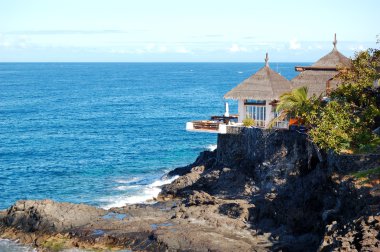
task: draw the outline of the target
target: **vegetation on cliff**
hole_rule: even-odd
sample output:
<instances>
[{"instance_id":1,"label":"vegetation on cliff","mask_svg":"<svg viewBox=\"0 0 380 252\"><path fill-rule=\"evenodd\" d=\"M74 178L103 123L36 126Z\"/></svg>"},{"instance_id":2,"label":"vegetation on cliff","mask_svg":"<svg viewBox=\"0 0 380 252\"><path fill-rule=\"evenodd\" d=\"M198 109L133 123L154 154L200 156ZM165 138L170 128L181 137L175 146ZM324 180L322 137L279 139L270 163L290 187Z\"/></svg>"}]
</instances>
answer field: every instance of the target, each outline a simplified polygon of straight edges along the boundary
<instances>
[{"instance_id":1,"label":"vegetation on cliff","mask_svg":"<svg viewBox=\"0 0 380 252\"><path fill-rule=\"evenodd\" d=\"M318 103L317 110L307 114L306 119L310 124L314 126L310 131L310 135L314 142L322 148L329 149L339 152L346 150L356 152L364 152L373 151L380 143L380 138L372 131L376 128L380 126L375 120L380 116L379 99L380 91L374 82L380 78L378 71L380 64L380 51L375 49L369 49L369 50L357 53L355 57L352 61L352 68L348 69L342 69L337 77L343 82L330 94L331 102L325 103L316 100L313 104Z\"/></svg>"},{"instance_id":2,"label":"vegetation on cliff","mask_svg":"<svg viewBox=\"0 0 380 252\"><path fill-rule=\"evenodd\" d=\"M281 95L278 103L276 107L276 112L280 113L278 117L273 120L270 124L272 127L276 121L281 121L290 116L297 119L301 122L306 115L308 113L311 111L311 107L313 104L308 97L308 87L301 87L292 90L291 92L287 92Z\"/></svg>"},{"instance_id":3,"label":"vegetation on cliff","mask_svg":"<svg viewBox=\"0 0 380 252\"><path fill-rule=\"evenodd\" d=\"M339 153L343 152L352 153L373 152L380 144L380 137L373 131L380 126L380 89L378 83L380 76L379 72L380 64L380 50L376 49L368 49L368 50L357 53L352 61L352 68L341 69L337 77L341 80L341 84L335 89L331 91L328 99L322 99L322 96L307 98L307 89L303 87L294 90L290 93L285 94L280 97L279 108L286 112L284 114L290 114L303 120L304 124L310 128L309 133L310 138L322 149L331 150Z\"/></svg>"},{"instance_id":4,"label":"vegetation on cliff","mask_svg":"<svg viewBox=\"0 0 380 252\"><path fill-rule=\"evenodd\" d=\"M246 127L250 127L255 125L255 123L254 119L248 117L243 120L243 125Z\"/></svg>"}]
</instances>

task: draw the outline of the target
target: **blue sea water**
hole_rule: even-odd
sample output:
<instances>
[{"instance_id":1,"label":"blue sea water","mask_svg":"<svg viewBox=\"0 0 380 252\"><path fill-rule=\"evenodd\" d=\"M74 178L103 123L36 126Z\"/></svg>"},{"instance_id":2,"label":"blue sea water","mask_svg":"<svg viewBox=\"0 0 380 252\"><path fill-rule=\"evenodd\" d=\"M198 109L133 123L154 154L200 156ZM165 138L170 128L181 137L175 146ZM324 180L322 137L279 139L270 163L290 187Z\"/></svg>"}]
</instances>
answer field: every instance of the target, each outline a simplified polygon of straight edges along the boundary
<instances>
[{"instance_id":1,"label":"blue sea water","mask_svg":"<svg viewBox=\"0 0 380 252\"><path fill-rule=\"evenodd\" d=\"M216 143L216 134L185 132L185 122L196 119L207 119L210 115L223 114L224 110L223 95L232 88L263 66L263 63L0 63L0 209L7 208L18 199L39 199L50 198L55 200L89 204L105 208L144 200L157 193L162 182L161 177L171 169L194 161L199 152ZM272 68L291 80L295 75L294 66L301 63L272 63ZM232 112L237 110L235 101L229 104Z\"/></svg>"}]
</instances>

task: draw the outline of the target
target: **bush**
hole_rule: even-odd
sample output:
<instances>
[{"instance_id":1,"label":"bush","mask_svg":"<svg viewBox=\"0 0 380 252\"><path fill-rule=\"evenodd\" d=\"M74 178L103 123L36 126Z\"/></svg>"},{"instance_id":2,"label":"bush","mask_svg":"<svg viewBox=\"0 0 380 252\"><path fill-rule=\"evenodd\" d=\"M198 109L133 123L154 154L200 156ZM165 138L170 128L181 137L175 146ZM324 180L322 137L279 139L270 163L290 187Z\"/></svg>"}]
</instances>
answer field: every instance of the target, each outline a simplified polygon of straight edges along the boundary
<instances>
[{"instance_id":1,"label":"bush","mask_svg":"<svg viewBox=\"0 0 380 252\"><path fill-rule=\"evenodd\" d=\"M250 118L248 118L248 117L243 120L243 125L246 127L250 127L255 125L255 123L254 119Z\"/></svg>"},{"instance_id":2,"label":"bush","mask_svg":"<svg viewBox=\"0 0 380 252\"><path fill-rule=\"evenodd\" d=\"M333 102L328 103L326 107L320 109L321 112L318 117L312 120L316 127L312 128L309 133L312 139L320 148L325 149L329 149L333 150L337 152L345 151L351 149L351 143L352 143L354 134L358 134L359 130L355 122L356 117L352 113L349 105L345 104L341 104L335 101L331 101Z\"/></svg>"},{"instance_id":3,"label":"bush","mask_svg":"<svg viewBox=\"0 0 380 252\"><path fill-rule=\"evenodd\" d=\"M374 81L380 78L379 74L376 69L380 66L380 51L375 49L370 49L366 51L358 53L352 61L352 67L349 69L342 69L337 77L343 82L334 90L330 94L331 102L319 102L316 100L311 102L310 111L305 114L305 118L311 128L309 134L312 140L322 149L329 149L338 152L352 152L356 153L375 152L379 145L380 138L372 131L379 126L376 118L380 118L380 108L378 105L378 98L380 95L380 89L373 85Z\"/></svg>"}]
</instances>

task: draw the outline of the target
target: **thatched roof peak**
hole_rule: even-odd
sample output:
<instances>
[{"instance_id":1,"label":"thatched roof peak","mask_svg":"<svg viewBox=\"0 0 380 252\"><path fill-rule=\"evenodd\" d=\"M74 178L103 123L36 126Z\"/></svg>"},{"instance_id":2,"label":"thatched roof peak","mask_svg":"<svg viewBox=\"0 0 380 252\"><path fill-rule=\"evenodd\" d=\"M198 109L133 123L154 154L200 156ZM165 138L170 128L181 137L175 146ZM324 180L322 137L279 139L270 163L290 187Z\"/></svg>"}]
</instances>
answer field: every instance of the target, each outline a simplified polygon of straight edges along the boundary
<instances>
[{"instance_id":1,"label":"thatched roof peak","mask_svg":"<svg viewBox=\"0 0 380 252\"><path fill-rule=\"evenodd\" d=\"M337 50L336 45L337 45L336 32L334 35L334 39L333 43L334 47L334 50Z\"/></svg>"},{"instance_id":2,"label":"thatched roof peak","mask_svg":"<svg viewBox=\"0 0 380 252\"><path fill-rule=\"evenodd\" d=\"M351 67L351 60L339 52L337 48L337 44L336 33L334 36L333 47L332 51L320 59L311 66L305 67L296 67L296 70L302 72L300 74L291 80L293 86L297 88L297 87L306 86L309 88L309 96L314 94L319 95L328 91L334 88L338 85L340 81L334 78L338 73L338 69L341 67Z\"/></svg>"},{"instance_id":3,"label":"thatched roof peak","mask_svg":"<svg viewBox=\"0 0 380 252\"><path fill-rule=\"evenodd\" d=\"M269 66L269 58L267 52L265 60L265 66L263 67L254 74L227 93L225 94L224 99L243 99L266 100L271 100L278 99L281 94L291 91L292 87L290 81L285 78L278 73L272 70Z\"/></svg>"},{"instance_id":4,"label":"thatched roof peak","mask_svg":"<svg viewBox=\"0 0 380 252\"><path fill-rule=\"evenodd\" d=\"M331 52L326 55L313 64L312 66L317 67L331 68L338 67L350 67L351 63L351 60L339 52L337 48L337 43L336 34L334 34L333 48Z\"/></svg>"}]
</instances>

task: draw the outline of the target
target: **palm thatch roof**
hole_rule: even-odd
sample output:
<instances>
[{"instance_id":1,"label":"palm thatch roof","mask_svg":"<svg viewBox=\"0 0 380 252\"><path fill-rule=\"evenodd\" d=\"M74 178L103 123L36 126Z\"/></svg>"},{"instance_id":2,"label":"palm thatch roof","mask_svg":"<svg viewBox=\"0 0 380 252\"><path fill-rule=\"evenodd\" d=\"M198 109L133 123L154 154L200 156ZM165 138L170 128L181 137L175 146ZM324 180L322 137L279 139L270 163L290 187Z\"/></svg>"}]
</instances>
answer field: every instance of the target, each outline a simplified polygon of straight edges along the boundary
<instances>
[{"instance_id":1,"label":"palm thatch roof","mask_svg":"<svg viewBox=\"0 0 380 252\"><path fill-rule=\"evenodd\" d=\"M329 53L320 59L311 66L316 67L331 67L333 68L350 67L351 63L351 60L342 54L337 50L336 46L334 46L333 50Z\"/></svg>"},{"instance_id":2,"label":"palm thatch roof","mask_svg":"<svg viewBox=\"0 0 380 252\"><path fill-rule=\"evenodd\" d=\"M278 99L281 94L291 91L292 87L290 81L285 78L270 68L268 62L268 53L265 60L265 66L263 67L254 74L227 93L224 96L225 99L242 99L265 100L273 100Z\"/></svg>"},{"instance_id":3,"label":"palm thatch roof","mask_svg":"<svg viewBox=\"0 0 380 252\"><path fill-rule=\"evenodd\" d=\"M335 88L339 84L339 80L333 78L338 74L338 69L344 67L350 67L352 61L339 52L336 47L337 42L336 39L336 35L333 43L334 47L332 51L320 59L316 62L310 67L296 67L296 71L297 70L303 71L300 74L291 80L293 86L296 88L303 86L307 86L309 91L309 96L315 95L319 95L329 90Z\"/></svg>"}]
</instances>

